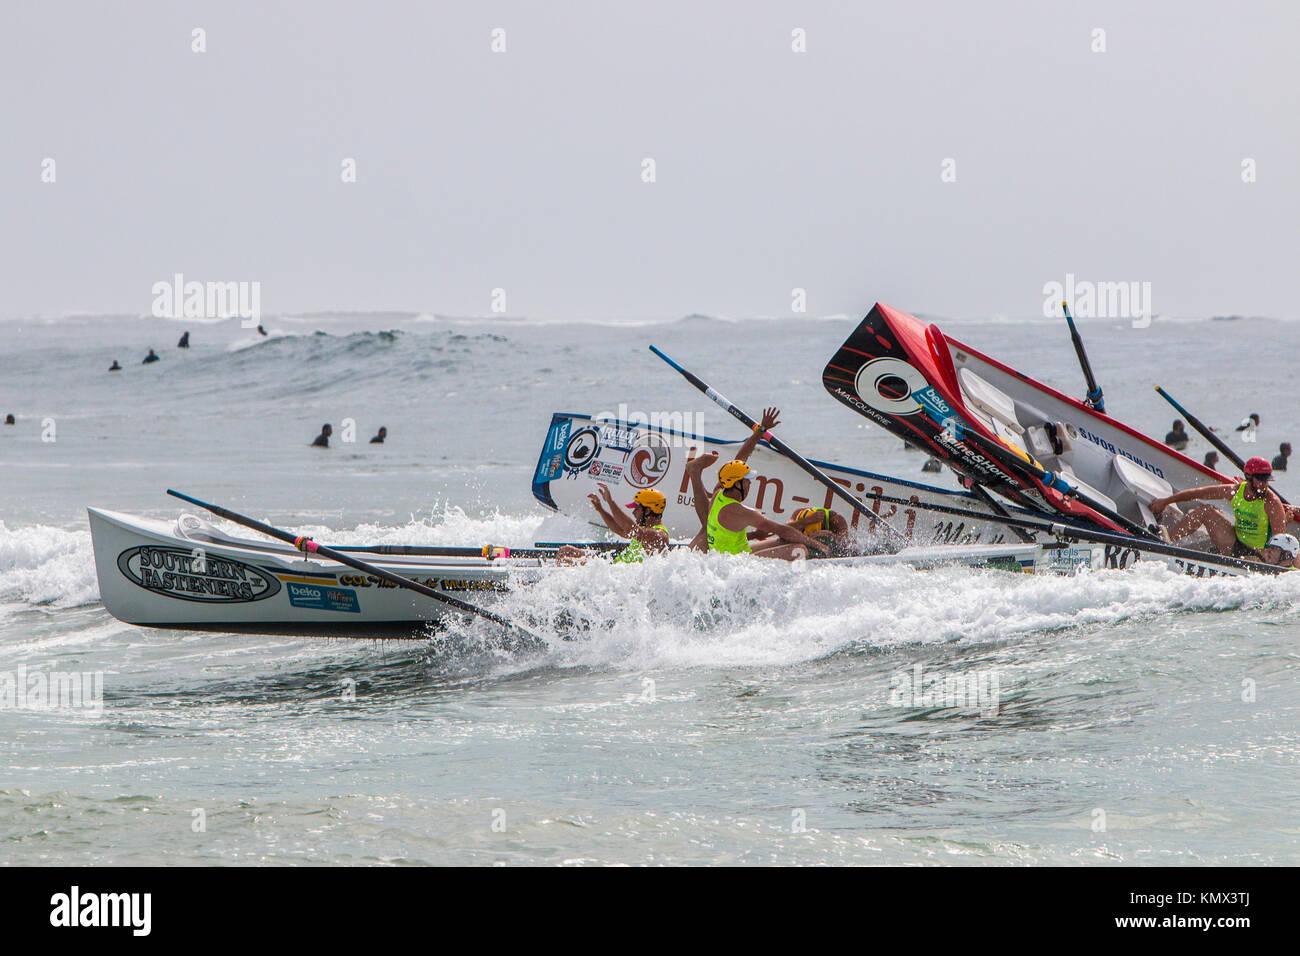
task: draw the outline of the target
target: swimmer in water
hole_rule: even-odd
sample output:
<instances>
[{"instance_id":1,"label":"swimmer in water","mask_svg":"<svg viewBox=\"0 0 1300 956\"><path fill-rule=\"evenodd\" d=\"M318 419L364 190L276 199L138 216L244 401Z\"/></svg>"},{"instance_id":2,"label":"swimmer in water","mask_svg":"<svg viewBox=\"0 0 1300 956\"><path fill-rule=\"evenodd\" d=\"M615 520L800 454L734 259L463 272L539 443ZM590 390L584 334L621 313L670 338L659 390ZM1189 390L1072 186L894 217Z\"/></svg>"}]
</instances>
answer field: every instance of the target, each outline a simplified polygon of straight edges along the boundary
<instances>
[{"instance_id":1,"label":"swimmer in water","mask_svg":"<svg viewBox=\"0 0 1300 956\"><path fill-rule=\"evenodd\" d=\"M381 426L378 430L377 434L371 439L369 443L374 444L378 443L380 444L384 443L388 431L386 427Z\"/></svg>"},{"instance_id":2,"label":"swimmer in water","mask_svg":"<svg viewBox=\"0 0 1300 956\"><path fill-rule=\"evenodd\" d=\"M316 447L329 448L329 438L332 434L332 427L328 422L322 426L320 434L312 441L311 446Z\"/></svg>"},{"instance_id":3,"label":"swimmer in water","mask_svg":"<svg viewBox=\"0 0 1300 956\"><path fill-rule=\"evenodd\" d=\"M122 366L120 366L119 362L115 359L108 370L109 372L122 370Z\"/></svg>"},{"instance_id":4,"label":"swimmer in water","mask_svg":"<svg viewBox=\"0 0 1300 956\"><path fill-rule=\"evenodd\" d=\"M190 348L189 338L190 334L189 331L185 331L178 343L177 348Z\"/></svg>"},{"instance_id":5,"label":"swimmer in water","mask_svg":"<svg viewBox=\"0 0 1300 956\"><path fill-rule=\"evenodd\" d=\"M141 364L149 364L155 362L160 361L160 358L151 347L147 355L143 360Z\"/></svg>"}]
</instances>

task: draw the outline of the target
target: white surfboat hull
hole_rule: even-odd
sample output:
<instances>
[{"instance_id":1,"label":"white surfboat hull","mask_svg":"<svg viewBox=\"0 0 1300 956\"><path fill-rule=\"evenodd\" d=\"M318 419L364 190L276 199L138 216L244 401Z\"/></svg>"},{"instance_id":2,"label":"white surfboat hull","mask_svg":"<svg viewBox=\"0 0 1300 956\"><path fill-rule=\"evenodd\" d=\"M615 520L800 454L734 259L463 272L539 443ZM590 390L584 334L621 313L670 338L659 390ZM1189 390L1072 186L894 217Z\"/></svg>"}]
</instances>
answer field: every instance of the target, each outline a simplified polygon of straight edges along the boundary
<instances>
[{"instance_id":1,"label":"white surfboat hull","mask_svg":"<svg viewBox=\"0 0 1300 956\"><path fill-rule=\"evenodd\" d=\"M426 597L330 561L309 559L285 545L207 536L211 526L190 515L172 523L91 508L89 517L101 599L112 616L132 624L178 628L338 634L408 632L417 637L423 625L435 623L452 609ZM488 608L507 585L507 577L538 565L537 560L492 563L480 558L430 558L366 555L367 561L465 601Z\"/></svg>"},{"instance_id":2,"label":"white surfboat hull","mask_svg":"<svg viewBox=\"0 0 1300 956\"><path fill-rule=\"evenodd\" d=\"M719 453L718 463L701 477L712 488L718 466L733 458L742 441L727 441L665 428L569 413L554 413L533 481L533 494L546 507L594 524L598 520L587 496L598 491L598 483L607 484L618 502L629 501L641 488L658 488L668 500L663 522L671 537L690 540L700 529L684 467L689 460L714 450ZM978 518L953 517L872 499L873 494L968 510L992 517L995 513L983 500L969 493L939 488L815 460L818 467L917 545L1002 543L1020 540L1003 524ZM871 521L849 507L782 455L761 441L749 459L755 474L753 500L745 502L777 521L787 521L797 510L807 507L829 507L843 514L853 529L870 530ZM1008 511L1020 517L1038 517L1008 504Z\"/></svg>"}]
</instances>

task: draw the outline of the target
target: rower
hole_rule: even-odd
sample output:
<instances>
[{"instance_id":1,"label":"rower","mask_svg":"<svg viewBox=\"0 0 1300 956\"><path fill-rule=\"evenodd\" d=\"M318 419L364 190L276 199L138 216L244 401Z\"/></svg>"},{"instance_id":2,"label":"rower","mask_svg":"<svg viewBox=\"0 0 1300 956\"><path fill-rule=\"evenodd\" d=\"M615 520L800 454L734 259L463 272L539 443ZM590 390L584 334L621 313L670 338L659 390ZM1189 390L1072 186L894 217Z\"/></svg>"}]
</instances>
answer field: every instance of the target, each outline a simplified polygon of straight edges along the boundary
<instances>
[{"instance_id":1,"label":"rower","mask_svg":"<svg viewBox=\"0 0 1300 956\"><path fill-rule=\"evenodd\" d=\"M805 559L814 551L827 554L829 548L796 528L773 521L758 511L742 505L751 486L750 467L744 462L734 460L719 468L718 481L720 488L710 503L706 528L709 550L731 554L751 553L757 556L792 560ZM762 535L751 544L748 532L752 527Z\"/></svg>"},{"instance_id":2,"label":"rower","mask_svg":"<svg viewBox=\"0 0 1300 956\"><path fill-rule=\"evenodd\" d=\"M690 544L691 550L708 551L707 529L709 516L709 504L720 488L719 484L715 484L712 492L706 493L701 478L703 471L712 466L719 458L719 454L714 450L687 461L685 471L691 483L694 507L700 524L700 530ZM771 438L771 430L779 425L780 409L768 406L764 411L761 421L752 428L751 433L742 444L734 460L746 464L749 457L755 449L760 438Z\"/></svg>"},{"instance_id":3,"label":"rower","mask_svg":"<svg viewBox=\"0 0 1300 956\"><path fill-rule=\"evenodd\" d=\"M612 557L614 563L641 563L648 554L657 554L667 550L670 536L662 523L666 502L665 494L655 489L640 489L626 508L632 511L630 516L622 512L616 505L606 483L597 483L602 495L589 494L588 498L608 529L621 537L629 540L629 544ZM584 549L572 545L564 545L556 553L561 563L582 562L589 556ZM608 510L602 506L601 495Z\"/></svg>"},{"instance_id":4,"label":"rower","mask_svg":"<svg viewBox=\"0 0 1300 956\"><path fill-rule=\"evenodd\" d=\"M1157 518L1170 504L1194 500L1227 500L1231 502L1235 520L1230 521L1219 509L1211 505L1201 505L1193 509L1168 530L1169 541L1176 542L1204 526L1211 538L1215 550L1221 554L1257 560L1270 539L1271 528L1279 534L1285 532L1287 514L1278 495L1268 487L1273 468L1263 457L1251 457L1244 464L1245 481L1187 489L1152 501L1150 507Z\"/></svg>"},{"instance_id":5,"label":"rower","mask_svg":"<svg viewBox=\"0 0 1300 956\"><path fill-rule=\"evenodd\" d=\"M311 447L316 447L329 448L329 439L332 434L332 425L327 423L322 426L320 434L311 442Z\"/></svg>"},{"instance_id":6,"label":"rower","mask_svg":"<svg viewBox=\"0 0 1300 956\"><path fill-rule=\"evenodd\" d=\"M1259 555L1263 563L1290 568L1300 568L1300 540L1288 533L1274 534Z\"/></svg>"},{"instance_id":7,"label":"rower","mask_svg":"<svg viewBox=\"0 0 1300 956\"><path fill-rule=\"evenodd\" d=\"M787 523L796 528L809 537L816 538L829 544L831 556L844 556L855 552L848 523L842 515L825 507L799 509Z\"/></svg>"}]
</instances>

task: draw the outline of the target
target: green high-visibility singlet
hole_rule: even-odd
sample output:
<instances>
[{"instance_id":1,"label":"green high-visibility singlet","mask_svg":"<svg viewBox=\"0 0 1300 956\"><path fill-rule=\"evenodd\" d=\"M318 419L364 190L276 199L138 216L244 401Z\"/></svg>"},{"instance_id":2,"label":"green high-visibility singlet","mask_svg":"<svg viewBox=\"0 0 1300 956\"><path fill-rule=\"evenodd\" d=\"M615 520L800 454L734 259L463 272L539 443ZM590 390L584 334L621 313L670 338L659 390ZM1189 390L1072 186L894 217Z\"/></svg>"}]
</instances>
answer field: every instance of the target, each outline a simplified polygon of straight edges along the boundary
<instances>
[{"instance_id":1,"label":"green high-visibility singlet","mask_svg":"<svg viewBox=\"0 0 1300 956\"><path fill-rule=\"evenodd\" d=\"M616 563L639 563L644 561L645 555L645 548L637 538L631 538L628 545L614 556L612 560ZM653 526L651 529L667 533L666 528L661 524Z\"/></svg>"},{"instance_id":2,"label":"green high-visibility singlet","mask_svg":"<svg viewBox=\"0 0 1300 956\"><path fill-rule=\"evenodd\" d=\"M1243 494L1248 482L1242 482L1237 488L1231 500L1235 521L1235 529L1238 540L1247 547L1256 550L1262 550L1268 543L1270 526L1266 506L1266 497L1252 501L1246 500Z\"/></svg>"},{"instance_id":3,"label":"green high-visibility singlet","mask_svg":"<svg viewBox=\"0 0 1300 956\"><path fill-rule=\"evenodd\" d=\"M750 553L751 550L746 530L732 531L721 525L718 515L727 504L740 503L725 494L725 489L720 489L711 502L707 524L707 534L709 550L733 554Z\"/></svg>"}]
</instances>

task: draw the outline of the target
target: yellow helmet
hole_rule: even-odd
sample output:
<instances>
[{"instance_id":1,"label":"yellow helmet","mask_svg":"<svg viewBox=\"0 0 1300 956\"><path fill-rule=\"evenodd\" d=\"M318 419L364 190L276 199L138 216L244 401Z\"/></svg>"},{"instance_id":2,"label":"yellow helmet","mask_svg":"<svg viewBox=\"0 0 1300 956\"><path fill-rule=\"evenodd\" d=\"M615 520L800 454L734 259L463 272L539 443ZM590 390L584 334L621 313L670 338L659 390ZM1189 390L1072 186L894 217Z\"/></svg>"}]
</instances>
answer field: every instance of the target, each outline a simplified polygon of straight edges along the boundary
<instances>
[{"instance_id":1,"label":"yellow helmet","mask_svg":"<svg viewBox=\"0 0 1300 956\"><path fill-rule=\"evenodd\" d=\"M826 529L827 515L822 509L804 508L797 511L793 516L793 520L802 533L806 534Z\"/></svg>"},{"instance_id":2,"label":"yellow helmet","mask_svg":"<svg viewBox=\"0 0 1300 956\"><path fill-rule=\"evenodd\" d=\"M738 460L733 460L722 466L718 473L718 481L722 488L730 488L748 475L751 469L746 463Z\"/></svg>"},{"instance_id":3,"label":"yellow helmet","mask_svg":"<svg viewBox=\"0 0 1300 956\"><path fill-rule=\"evenodd\" d=\"M661 492L654 489L642 489L635 494L633 502L627 506L632 507L638 504L657 514L663 515L666 505L666 496Z\"/></svg>"}]
</instances>

